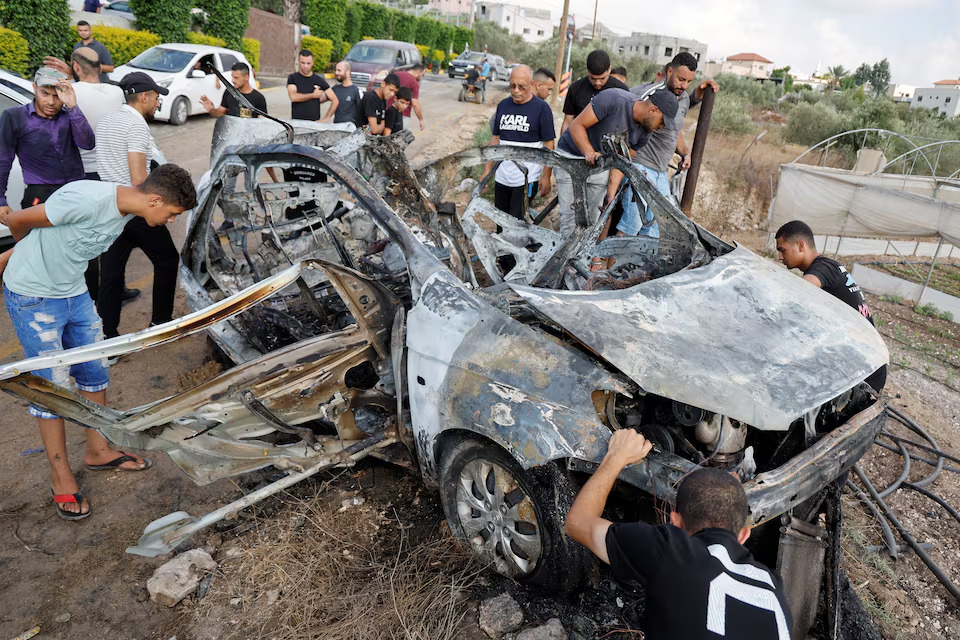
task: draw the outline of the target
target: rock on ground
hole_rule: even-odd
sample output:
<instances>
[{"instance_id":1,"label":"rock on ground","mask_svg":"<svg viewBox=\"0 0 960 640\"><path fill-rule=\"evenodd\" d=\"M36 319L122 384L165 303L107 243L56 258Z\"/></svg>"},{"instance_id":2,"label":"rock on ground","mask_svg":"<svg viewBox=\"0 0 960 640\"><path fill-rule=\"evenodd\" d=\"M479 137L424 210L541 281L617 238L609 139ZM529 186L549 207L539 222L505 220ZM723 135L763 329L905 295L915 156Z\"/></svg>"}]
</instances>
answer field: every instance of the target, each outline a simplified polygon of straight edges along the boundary
<instances>
[{"instance_id":1,"label":"rock on ground","mask_svg":"<svg viewBox=\"0 0 960 640\"><path fill-rule=\"evenodd\" d=\"M200 549L193 549L180 554L157 569L147 583L147 588L153 601L172 607L196 590L198 584L205 575L217 568L217 564L208 553Z\"/></svg>"},{"instance_id":2,"label":"rock on ground","mask_svg":"<svg viewBox=\"0 0 960 640\"><path fill-rule=\"evenodd\" d=\"M478 620L480 628L492 639L497 639L507 633L518 629L523 622L523 613L518 603L507 592L486 600L480 604Z\"/></svg>"},{"instance_id":3,"label":"rock on ground","mask_svg":"<svg viewBox=\"0 0 960 640\"><path fill-rule=\"evenodd\" d=\"M543 625L523 630L516 636L515 640L568 640L568 635L558 618L551 618Z\"/></svg>"}]
</instances>

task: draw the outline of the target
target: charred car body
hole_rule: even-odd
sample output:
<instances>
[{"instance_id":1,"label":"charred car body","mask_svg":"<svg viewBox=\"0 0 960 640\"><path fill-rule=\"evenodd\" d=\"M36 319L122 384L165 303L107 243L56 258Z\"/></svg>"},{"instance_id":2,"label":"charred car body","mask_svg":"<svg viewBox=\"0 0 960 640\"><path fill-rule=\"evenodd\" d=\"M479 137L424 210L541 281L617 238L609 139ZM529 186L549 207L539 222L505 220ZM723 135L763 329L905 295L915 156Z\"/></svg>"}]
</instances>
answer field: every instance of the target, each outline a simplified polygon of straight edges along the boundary
<instances>
[{"instance_id":1,"label":"charred car body","mask_svg":"<svg viewBox=\"0 0 960 640\"><path fill-rule=\"evenodd\" d=\"M687 219L618 155L605 156L597 167L541 148L491 147L464 152L414 172L404 156L405 135L383 138L320 126L297 130L296 144L286 144L276 122L222 118L217 121L213 161L190 219L181 270L182 285L195 312L172 323L50 357L14 363L0 369L2 388L93 429L120 446L163 450L197 483L269 466L301 472L370 454L406 466L438 489L453 532L487 555L504 574L554 587L577 581L586 553L562 534L562 520L581 480L597 467L613 429L637 428L657 445L647 462L623 470L622 485L636 490L628 503L641 510L673 499L679 479L701 464L733 469L744 479L757 543L788 581L791 566L825 557L824 498L831 484L860 458L882 426L882 408L863 380L888 360L884 342L856 311L745 248L729 245ZM147 348L205 329L236 365L194 389L127 412L104 408L33 375L32 370ZM577 228L570 237L499 212L476 191L460 217L441 201L460 168L489 161L535 161L573 174ZM590 173L614 166L622 170L658 218L661 238L614 238L596 242L611 208L587 225L583 187ZM808 627L818 603L819 571L795 587L794 616ZM585 267L594 254L616 258L609 273L595 275Z\"/></svg>"}]
</instances>

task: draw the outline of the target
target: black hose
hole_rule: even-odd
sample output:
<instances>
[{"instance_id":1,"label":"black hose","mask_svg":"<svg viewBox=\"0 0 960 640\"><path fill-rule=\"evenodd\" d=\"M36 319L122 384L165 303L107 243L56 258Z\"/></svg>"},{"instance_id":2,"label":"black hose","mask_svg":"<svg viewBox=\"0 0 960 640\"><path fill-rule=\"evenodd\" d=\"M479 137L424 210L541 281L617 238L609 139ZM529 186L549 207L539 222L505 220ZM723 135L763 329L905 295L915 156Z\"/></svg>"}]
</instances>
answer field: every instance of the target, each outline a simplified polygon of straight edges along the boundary
<instances>
[{"instance_id":1,"label":"black hose","mask_svg":"<svg viewBox=\"0 0 960 640\"><path fill-rule=\"evenodd\" d=\"M960 463L960 457L952 455L942 451L902 437L882 430L880 434L894 440L898 440L906 444L936 455L955 462ZM919 459L916 455L911 454L915 459Z\"/></svg>"},{"instance_id":2,"label":"black hose","mask_svg":"<svg viewBox=\"0 0 960 640\"><path fill-rule=\"evenodd\" d=\"M886 410L888 414L893 416L898 421L930 443L933 448L939 452L940 448L936 441L921 427L918 424L894 407L887 406ZM944 462L943 458L938 454L937 465L930 475L923 479L913 483L918 486L924 487L932 483L940 474L942 470Z\"/></svg>"},{"instance_id":3,"label":"black hose","mask_svg":"<svg viewBox=\"0 0 960 640\"><path fill-rule=\"evenodd\" d=\"M931 491L921 486L916 485L915 483L906 482L902 485L916 491L934 501L942 507L955 519L960 523L960 513L942 498Z\"/></svg>"},{"instance_id":4,"label":"black hose","mask_svg":"<svg viewBox=\"0 0 960 640\"><path fill-rule=\"evenodd\" d=\"M899 477L885 489L879 492L879 496L883 499L898 489L908 478L911 466L911 459L910 455L906 450L902 443L896 442L900 453L904 460L903 469Z\"/></svg>"},{"instance_id":5,"label":"black hose","mask_svg":"<svg viewBox=\"0 0 960 640\"><path fill-rule=\"evenodd\" d=\"M945 574L900 522L877 492L872 484L862 471L858 463L853 466L854 471L875 502L883 512L885 516L896 529L905 542L911 546L916 554L933 573L938 580L950 593L956 600L960 601L960 589Z\"/></svg>"},{"instance_id":6,"label":"black hose","mask_svg":"<svg viewBox=\"0 0 960 640\"><path fill-rule=\"evenodd\" d=\"M936 461L925 457L919 456L915 454L911 454L911 459L925 463L931 466L936 466ZM899 453L899 449L893 446L877 440L874 444L893 452ZM955 467L948 465L944 465L943 469L955 473L960 473L960 468Z\"/></svg>"},{"instance_id":7,"label":"black hose","mask_svg":"<svg viewBox=\"0 0 960 640\"><path fill-rule=\"evenodd\" d=\"M893 559L897 559L899 555L899 545L896 544L892 531L885 519L874 504L870 500L868 496L848 478L846 484L857 496L860 500L869 510L877 521L881 528L884 536L885 544L889 554Z\"/></svg>"}]
</instances>

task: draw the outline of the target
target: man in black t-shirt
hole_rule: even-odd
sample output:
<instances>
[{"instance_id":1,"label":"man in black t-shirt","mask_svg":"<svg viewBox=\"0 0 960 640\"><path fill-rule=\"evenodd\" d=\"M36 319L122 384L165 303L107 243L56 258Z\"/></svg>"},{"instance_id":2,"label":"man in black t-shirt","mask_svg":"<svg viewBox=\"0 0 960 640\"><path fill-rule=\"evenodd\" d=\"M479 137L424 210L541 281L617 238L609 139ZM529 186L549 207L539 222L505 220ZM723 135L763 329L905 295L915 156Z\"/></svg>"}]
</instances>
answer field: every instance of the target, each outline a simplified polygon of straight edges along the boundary
<instances>
[{"instance_id":1,"label":"man in black t-shirt","mask_svg":"<svg viewBox=\"0 0 960 640\"><path fill-rule=\"evenodd\" d=\"M339 102L333 119L334 123L356 122L361 98L360 90L352 83L351 74L351 66L349 62L341 61L336 64L335 71L335 76L340 85L331 87Z\"/></svg>"},{"instance_id":2,"label":"man in black t-shirt","mask_svg":"<svg viewBox=\"0 0 960 640\"><path fill-rule=\"evenodd\" d=\"M412 91L407 87L401 86L396 93L395 100L391 106L387 108L385 118L384 137L404 129L404 121L403 112L410 106L412 99Z\"/></svg>"},{"instance_id":3,"label":"man in black t-shirt","mask_svg":"<svg viewBox=\"0 0 960 640\"><path fill-rule=\"evenodd\" d=\"M298 61L298 71L288 76L287 83L288 95L291 101L291 118L296 119L327 122L333 121L339 102L337 96L331 89L325 78L313 72L314 57L311 51L305 49L299 52ZM321 96L325 96L330 102L330 108L325 116L321 121Z\"/></svg>"},{"instance_id":4,"label":"man in black t-shirt","mask_svg":"<svg viewBox=\"0 0 960 640\"><path fill-rule=\"evenodd\" d=\"M862 291L846 268L835 260L820 255L816 247L812 229L804 222L797 220L784 224L776 233L776 246L781 262L789 269L798 269L804 272L803 279L831 294L858 311L874 325L872 312L865 300ZM866 382L879 393L885 385L887 370L885 365L866 378Z\"/></svg>"},{"instance_id":5,"label":"man in black t-shirt","mask_svg":"<svg viewBox=\"0 0 960 640\"><path fill-rule=\"evenodd\" d=\"M629 86L610 76L611 68L611 62L608 54L602 50L594 50L587 56L587 76L579 79L570 85L563 106L564 119L561 128L561 136L566 130L572 121L589 105L594 96L606 89L617 88L629 91Z\"/></svg>"},{"instance_id":6,"label":"man in black t-shirt","mask_svg":"<svg viewBox=\"0 0 960 640\"><path fill-rule=\"evenodd\" d=\"M597 557L610 565L612 573L621 582L637 582L644 588L646 617L644 628L647 640L675 639L694 640L718 640L723 637L757 640L790 640L792 621L780 577L755 560L743 545L751 533L746 526L748 507L744 490L736 476L717 468L701 468L684 477L678 488L675 509L669 516L670 524L655 526L640 522L615 524L601 517L606 500L622 468L645 459L652 445L638 432L628 428L616 431L610 439L607 453L596 472L585 484L566 517L565 532L575 540L588 547Z\"/></svg>"},{"instance_id":7,"label":"man in black t-shirt","mask_svg":"<svg viewBox=\"0 0 960 640\"><path fill-rule=\"evenodd\" d=\"M232 85L244 96L251 105L264 113L267 113L267 106L265 97L250 84L250 69L244 62L238 62L233 65L231 72ZM215 119L225 115L237 117L252 118L259 117L259 114L242 105L229 91L224 91L220 107L216 107L206 95L201 95L201 104Z\"/></svg>"},{"instance_id":8,"label":"man in black t-shirt","mask_svg":"<svg viewBox=\"0 0 960 640\"><path fill-rule=\"evenodd\" d=\"M399 89L400 81L396 74L391 73L387 75L380 86L365 93L361 101L356 123L356 127L368 126L370 134L377 135L382 135L385 129L386 101L393 97Z\"/></svg>"}]
</instances>

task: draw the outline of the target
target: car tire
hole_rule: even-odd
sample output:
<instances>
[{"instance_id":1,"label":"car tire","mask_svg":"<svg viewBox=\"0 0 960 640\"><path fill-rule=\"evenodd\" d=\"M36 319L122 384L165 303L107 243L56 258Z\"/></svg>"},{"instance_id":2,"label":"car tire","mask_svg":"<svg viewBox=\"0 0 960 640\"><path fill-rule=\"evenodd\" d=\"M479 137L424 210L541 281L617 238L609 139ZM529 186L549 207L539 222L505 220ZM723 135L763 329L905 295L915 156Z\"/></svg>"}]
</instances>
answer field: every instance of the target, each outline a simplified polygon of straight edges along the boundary
<instances>
[{"instance_id":1,"label":"car tire","mask_svg":"<svg viewBox=\"0 0 960 640\"><path fill-rule=\"evenodd\" d=\"M483 558L491 561L498 572L520 581L564 592L572 591L580 586L593 562L588 550L563 534L563 522L576 494L576 489L564 470L555 462L526 471L500 447L468 438L459 441L442 456L440 463L440 484L441 500L451 531L455 537L467 543Z\"/></svg>"},{"instance_id":2,"label":"car tire","mask_svg":"<svg viewBox=\"0 0 960 640\"><path fill-rule=\"evenodd\" d=\"M171 109L169 121L171 124L179 126L185 123L189 115L189 104L186 97L180 96L174 100Z\"/></svg>"}]
</instances>

